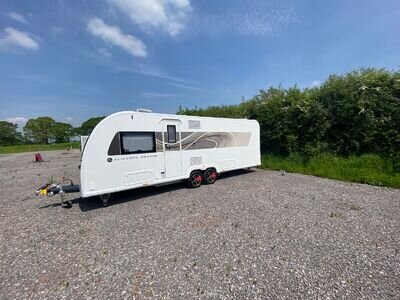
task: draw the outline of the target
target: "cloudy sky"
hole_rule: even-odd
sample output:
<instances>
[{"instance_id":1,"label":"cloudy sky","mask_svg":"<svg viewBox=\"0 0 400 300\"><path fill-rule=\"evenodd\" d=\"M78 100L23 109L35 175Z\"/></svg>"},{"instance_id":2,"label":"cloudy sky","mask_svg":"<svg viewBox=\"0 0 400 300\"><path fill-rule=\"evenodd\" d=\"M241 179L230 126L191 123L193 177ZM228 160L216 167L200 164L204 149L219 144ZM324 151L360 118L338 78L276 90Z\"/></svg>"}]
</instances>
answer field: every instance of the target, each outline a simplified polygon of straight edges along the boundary
<instances>
[{"instance_id":1,"label":"cloudy sky","mask_svg":"<svg viewBox=\"0 0 400 300\"><path fill-rule=\"evenodd\" d=\"M396 0L340 0L332 1L298 0L80 0L73 1L61 0L1 0L0 5L0 119L12 120L22 125L27 118L48 115L58 120L78 125L88 117L109 114L116 111L147 108L157 112L175 113L179 105L189 107L239 103L243 97L250 98L261 89L273 85L309 87L321 83L330 73L341 73L362 67L382 67L398 70L400 63L400 2Z\"/></svg>"}]
</instances>

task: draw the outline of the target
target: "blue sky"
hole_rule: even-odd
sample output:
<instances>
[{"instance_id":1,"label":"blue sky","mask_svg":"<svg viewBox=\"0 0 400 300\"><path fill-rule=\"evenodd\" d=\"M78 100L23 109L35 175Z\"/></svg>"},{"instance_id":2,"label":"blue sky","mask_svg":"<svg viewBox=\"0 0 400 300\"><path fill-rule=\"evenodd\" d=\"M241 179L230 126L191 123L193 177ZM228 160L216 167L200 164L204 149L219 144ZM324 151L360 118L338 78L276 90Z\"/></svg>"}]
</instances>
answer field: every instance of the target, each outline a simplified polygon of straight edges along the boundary
<instances>
[{"instance_id":1,"label":"blue sky","mask_svg":"<svg viewBox=\"0 0 400 300\"><path fill-rule=\"evenodd\" d=\"M49 115L59 121L71 123L76 126L89 117L109 114L116 111L149 108L156 112L175 113L179 105L189 107L239 103L243 97L247 99L257 94L258 90L281 84L286 87L296 84L302 87L316 85L332 73L343 73L361 67L381 67L398 70L400 63L400 2L396 0L373 1L369 0L305 1L217 0L78 0L74 1L60 0L37 1L2 0L0 4L0 118L17 122L21 127L27 118Z\"/></svg>"}]
</instances>

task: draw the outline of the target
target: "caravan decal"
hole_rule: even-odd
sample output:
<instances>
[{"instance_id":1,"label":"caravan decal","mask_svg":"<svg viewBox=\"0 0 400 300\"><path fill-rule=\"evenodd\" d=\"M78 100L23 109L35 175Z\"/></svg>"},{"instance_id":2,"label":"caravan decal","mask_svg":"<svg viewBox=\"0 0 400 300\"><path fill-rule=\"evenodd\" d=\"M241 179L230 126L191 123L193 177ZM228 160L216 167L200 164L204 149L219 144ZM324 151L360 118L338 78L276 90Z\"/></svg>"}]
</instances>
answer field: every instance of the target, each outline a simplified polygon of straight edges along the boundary
<instances>
[{"instance_id":1,"label":"caravan decal","mask_svg":"<svg viewBox=\"0 0 400 300\"><path fill-rule=\"evenodd\" d=\"M181 140L179 140L179 135L176 143L167 143L169 148L164 150L169 151L175 151L180 149L180 143L182 143L182 150L190 150L207 149L220 148L237 147L248 146L251 136L251 132L181 132ZM156 144L157 152L163 151L162 132L156 132ZM164 131L164 140L166 140L166 134Z\"/></svg>"}]
</instances>

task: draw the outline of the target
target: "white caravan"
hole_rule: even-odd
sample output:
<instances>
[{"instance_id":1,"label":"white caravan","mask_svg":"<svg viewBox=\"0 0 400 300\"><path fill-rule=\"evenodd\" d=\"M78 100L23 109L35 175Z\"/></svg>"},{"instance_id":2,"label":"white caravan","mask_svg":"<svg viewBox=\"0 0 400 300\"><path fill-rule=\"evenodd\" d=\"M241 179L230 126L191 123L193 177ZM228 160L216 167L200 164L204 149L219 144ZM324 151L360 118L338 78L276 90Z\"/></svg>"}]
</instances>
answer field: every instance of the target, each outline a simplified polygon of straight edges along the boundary
<instances>
[{"instance_id":1,"label":"white caravan","mask_svg":"<svg viewBox=\"0 0 400 300\"><path fill-rule=\"evenodd\" d=\"M179 115L160 114L145 112L124 111L113 114L102 120L94 129L83 148L80 170L80 186L63 186L59 185L55 188L47 187L47 192L51 195L59 193L80 192L81 197L100 196L106 206L110 193L147 186L151 186L186 180L190 187L197 187L204 183L214 183L220 173L232 170L250 168L260 165L260 134L259 123L255 120L202 117Z\"/></svg>"}]
</instances>

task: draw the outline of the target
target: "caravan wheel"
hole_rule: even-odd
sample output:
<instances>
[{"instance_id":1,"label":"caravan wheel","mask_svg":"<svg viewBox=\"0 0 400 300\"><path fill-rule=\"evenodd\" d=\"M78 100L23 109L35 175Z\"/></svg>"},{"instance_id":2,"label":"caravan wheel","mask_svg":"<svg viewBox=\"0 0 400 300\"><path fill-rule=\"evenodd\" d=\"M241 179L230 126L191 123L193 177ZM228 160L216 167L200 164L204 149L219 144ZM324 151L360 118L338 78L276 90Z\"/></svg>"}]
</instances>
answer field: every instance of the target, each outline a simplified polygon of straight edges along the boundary
<instances>
[{"instance_id":1,"label":"caravan wheel","mask_svg":"<svg viewBox=\"0 0 400 300\"><path fill-rule=\"evenodd\" d=\"M217 180L218 174L215 169L209 169L204 172L204 182L207 184L213 184Z\"/></svg>"},{"instance_id":2,"label":"caravan wheel","mask_svg":"<svg viewBox=\"0 0 400 300\"><path fill-rule=\"evenodd\" d=\"M190 177L189 178L187 182L189 187L192 188L196 188L201 186L203 179L202 173L198 171L193 171L195 172L192 172Z\"/></svg>"}]
</instances>

